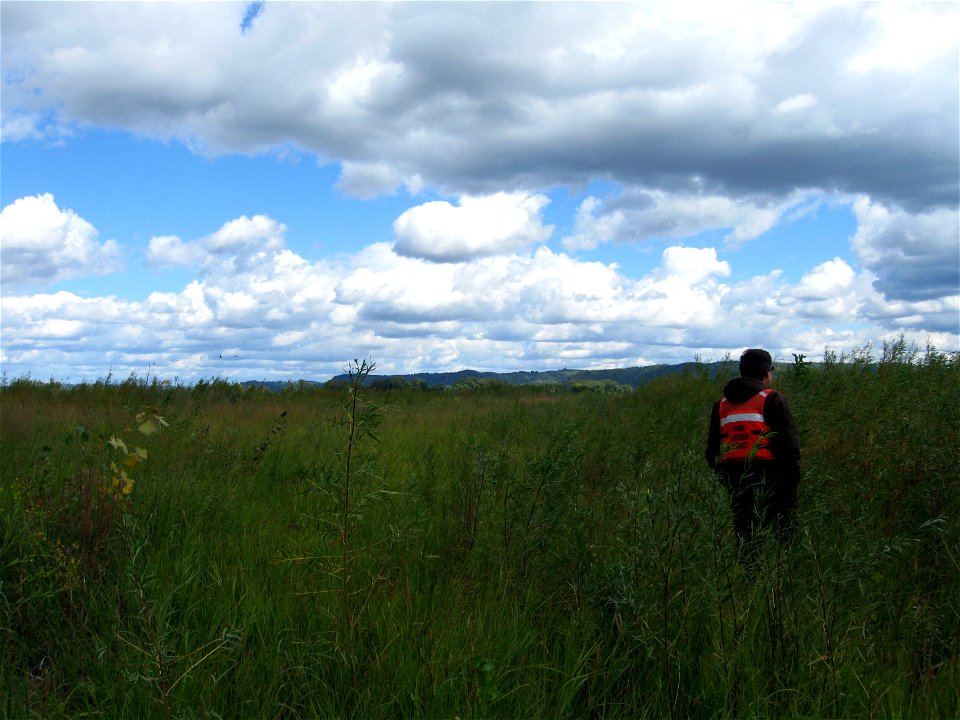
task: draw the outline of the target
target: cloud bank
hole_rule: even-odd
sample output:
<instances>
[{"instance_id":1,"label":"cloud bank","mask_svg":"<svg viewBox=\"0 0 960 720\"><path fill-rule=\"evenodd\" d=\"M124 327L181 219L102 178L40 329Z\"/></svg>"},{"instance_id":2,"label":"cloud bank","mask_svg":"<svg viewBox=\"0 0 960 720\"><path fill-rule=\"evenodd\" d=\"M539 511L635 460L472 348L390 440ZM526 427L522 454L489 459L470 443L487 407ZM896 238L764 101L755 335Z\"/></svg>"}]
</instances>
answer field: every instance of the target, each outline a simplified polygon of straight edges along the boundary
<instances>
[{"instance_id":1,"label":"cloud bank","mask_svg":"<svg viewBox=\"0 0 960 720\"><path fill-rule=\"evenodd\" d=\"M567 366L606 367L692 359L694 355L761 342L783 355L794 351L817 356L824 338L840 352L901 331L922 344L949 345L960 306L959 297L887 300L877 289L881 277L836 259L813 268L794 284L783 281L778 271L731 284L731 262L718 259L716 249L668 246L652 271L636 279L623 275L615 265L581 260L541 244L530 250L481 254L457 261L402 255L388 243L374 243L355 255L311 262L286 247L284 224L264 216L236 218L202 238L155 237L148 242L150 263L186 266L201 275L178 292L155 292L139 303L112 297L84 298L68 292L8 295L3 298L4 366L16 368L41 353L54 376L76 378L101 372L104 356L117 368L143 369L156 365L185 379L222 375L295 379L331 375L342 370L344 349L362 349L381 361L387 373L458 367L502 370ZM441 212L438 228L448 229L448 220Z\"/></svg>"},{"instance_id":2,"label":"cloud bank","mask_svg":"<svg viewBox=\"0 0 960 720\"><path fill-rule=\"evenodd\" d=\"M759 4L742 13L704 6L695 13L663 4L496 4L384 4L284 3L264 5L244 33L243 5L141 3L57 6L56 12L35 3L7 3L4 7L4 138L51 134L50 127L81 123L120 128L163 139L179 139L206 153L256 152L289 143L345 165L344 189L362 194L392 190L408 179L466 195L585 182L601 176L635 188L687 188L695 177L712 196L781 195L811 187L866 194L881 202L914 209L956 204L958 135L956 75L957 9L950 4L890 5Z\"/></svg>"}]
</instances>

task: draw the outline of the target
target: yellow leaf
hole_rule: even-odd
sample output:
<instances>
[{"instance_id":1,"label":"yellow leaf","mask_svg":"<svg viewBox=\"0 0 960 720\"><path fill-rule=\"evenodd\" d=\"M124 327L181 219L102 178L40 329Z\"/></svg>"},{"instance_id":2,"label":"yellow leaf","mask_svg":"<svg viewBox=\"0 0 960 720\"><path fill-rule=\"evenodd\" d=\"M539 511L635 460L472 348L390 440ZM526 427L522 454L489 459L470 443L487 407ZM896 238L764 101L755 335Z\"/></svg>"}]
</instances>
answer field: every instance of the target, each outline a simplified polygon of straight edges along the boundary
<instances>
[{"instance_id":1,"label":"yellow leaf","mask_svg":"<svg viewBox=\"0 0 960 720\"><path fill-rule=\"evenodd\" d=\"M137 454L131 453L126 455L123 462L123 466L127 469L132 469L136 468L140 461L140 458Z\"/></svg>"},{"instance_id":2,"label":"yellow leaf","mask_svg":"<svg viewBox=\"0 0 960 720\"><path fill-rule=\"evenodd\" d=\"M148 455L147 451L143 448L139 447L135 447L134 451L138 457L143 460L147 459Z\"/></svg>"},{"instance_id":3,"label":"yellow leaf","mask_svg":"<svg viewBox=\"0 0 960 720\"><path fill-rule=\"evenodd\" d=\"M158 408L154 407L146 407L138 413L136 417L136 421L139 425L138 429L144 434L148 435L160 430L168 425L167 421L161 416Z\"/></svg>"}]
</instances>

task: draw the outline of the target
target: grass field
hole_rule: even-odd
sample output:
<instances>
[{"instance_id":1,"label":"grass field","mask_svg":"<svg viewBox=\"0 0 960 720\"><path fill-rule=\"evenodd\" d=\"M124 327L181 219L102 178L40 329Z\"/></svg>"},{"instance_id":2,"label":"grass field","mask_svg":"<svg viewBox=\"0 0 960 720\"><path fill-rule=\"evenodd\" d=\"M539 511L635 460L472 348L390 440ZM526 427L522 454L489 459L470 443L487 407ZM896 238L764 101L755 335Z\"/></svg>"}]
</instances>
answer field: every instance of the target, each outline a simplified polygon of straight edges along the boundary
<instances>
[{"instance_id":1,"label":"grass field","mask_svg":"<svg viewBox=\"0 0 960 720\"><path fill-rule=\"evenodd\" d=\"M748 575L737 564L727 500L703 459L709 409L724 383L704 370L660 378L630 392L573 391L531 386L451 391L292 388L277 394L218 381L175 387L136 378L66 387L19 378L0 387L0 717L259 718L473 718L960 717L960 362L956 354L914 351L900 342L841 356L828 352L825 364L784 364L774 383L791 401L804 443L799 530L795 543L783 549L770 539L759 571Z\"/></svg>"}]
</instances>

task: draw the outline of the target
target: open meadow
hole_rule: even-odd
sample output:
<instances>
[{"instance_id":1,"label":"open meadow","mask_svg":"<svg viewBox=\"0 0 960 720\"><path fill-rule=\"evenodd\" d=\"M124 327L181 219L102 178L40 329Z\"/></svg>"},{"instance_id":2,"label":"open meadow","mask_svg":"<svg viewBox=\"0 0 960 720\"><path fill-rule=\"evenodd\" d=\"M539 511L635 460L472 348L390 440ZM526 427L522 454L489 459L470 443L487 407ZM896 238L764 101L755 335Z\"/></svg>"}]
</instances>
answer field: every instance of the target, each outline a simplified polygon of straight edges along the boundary
<instances>
[{"instance_id":1,"label":"open meadow","mask_svg":"<svg viewBox=\"0 0 960 720\"><path fill-rule=\"evenodd\" d=\"M798 536L786 549L769 540L758 572L746 574L737 562L727 498L703 459L709 410L725 381L702 366L630 389L620 387L500 386L439 390L293 386L280 393L215 380L184 387L136 378L68 387L26 379L4 381L0 394L0 718L601 718L834 717L956 719L960 714L960 365L957 354L914 352L900 342L843 356L828 352L824 364L779 364L774 386L787 395L799 424L804 453Z\"/></svg>"}]
</instances>

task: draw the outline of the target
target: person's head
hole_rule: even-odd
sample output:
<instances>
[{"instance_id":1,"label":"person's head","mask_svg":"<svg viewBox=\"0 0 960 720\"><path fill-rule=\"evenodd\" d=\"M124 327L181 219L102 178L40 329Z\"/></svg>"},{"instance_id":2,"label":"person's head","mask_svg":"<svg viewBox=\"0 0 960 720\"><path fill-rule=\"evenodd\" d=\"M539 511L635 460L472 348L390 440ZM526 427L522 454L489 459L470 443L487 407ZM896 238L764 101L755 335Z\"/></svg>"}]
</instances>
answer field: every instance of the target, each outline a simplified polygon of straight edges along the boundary
<instances>
[{"instance_id":1,"label":"person's head","mask_svg":"<svg viewBox=\"0 0 960 720\"><path fill-rule=\"evenodd\" d=\"M741 376L761 380L765 380L767 376L773 369L773 364L771 355L766 351L762 349L751 348L744 351L740 357L739 368Z\"/></svg>"}]
</instances>

